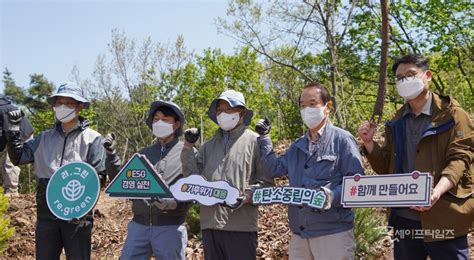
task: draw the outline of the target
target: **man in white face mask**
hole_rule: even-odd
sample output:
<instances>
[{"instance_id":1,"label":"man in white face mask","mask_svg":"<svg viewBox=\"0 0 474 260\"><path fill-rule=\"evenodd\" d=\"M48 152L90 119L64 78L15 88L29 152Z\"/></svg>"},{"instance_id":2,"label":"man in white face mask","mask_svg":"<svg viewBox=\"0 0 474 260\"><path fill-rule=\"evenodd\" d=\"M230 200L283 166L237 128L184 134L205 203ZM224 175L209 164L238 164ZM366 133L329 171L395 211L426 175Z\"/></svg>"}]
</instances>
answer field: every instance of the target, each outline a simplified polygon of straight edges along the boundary
<instances>
[{"instance_id":1,"label":"man in white face mask","mask_svg":"<svg viewBox=\"0 0 474 260\"><path fill-rule=\"evenodd\" d=\"M433 175L434 183L431 199L432 207L393 208L390 213L389 225L393 227L395 234L402 234L408 230L424 235L424 239L411 236L397 237L394 247L394 259L425 259L428 254L433 259L468 259L467 233L474 224L474 183L474 173L472 163L474 142L472 123L468 115L455 100L448 96L439 95L428 90L433 73L429 69L428 62L422 55L410 54L396 60L392 68L395 78L399 95L407 101L385 126L385 142L380 144L372 140L377 126L365 121L359 128L359 135L371 166L379 174L409 173L413 171L429 172ZM434 236L435 231L444 235ZM445 235L448 231L450 236Z\"/></svg>"},{"instance_id":2,"label":"man in white face mask","mask_svg":"<svg viewBox=\"0 0 474 260\"><path fill-rule=\"evenodd\" d=\"M290 259L330 259L341 260L354 258L355 248L353 233L354 214L351 209L343 208L340 203L341 197L342 180L344 176L351 176L357 173L363 174L363 168L360 155L356 141L350 133L331 124L328 118L332 105L330 96L325 86L317 83L310 83L304 87L299 100L301 115L304 123L308 128L307 133L293 142L282 156L277 156L273 150L272 141L268 135L271 127L268 119L260 119L256 126L256 131L260 134L259 143L262 165L267 177L274 178L287 175L291 187L305 188L321 190L326 194L326 201L322 212L306 205L298 206L290 206L288 210L289 223L292 234L288 250Z\"/></svg>"},{"instance_id":3,"label":"man in white face mask","mask_svg":"<svg viewBox=\"0 0 474 260\"><path fill-rule=\"evenodd\" d=\"M199 152L195 155L192 149L193 145L199 137L198 129L188 129L185 133L185 144L181 155L184 175L195 174L203 175L209 181L223 180L230 183L241 191L242 195L247 194L246 198L242 201L239 208L235 209L219 205L211 206L200 205L200 217L203 240L205 260L234 259L256 259L258 220L258 208L249 204L251 192L258 187L272 185L273 181L264 178L258 162L260 156L257 141L258 135L247 128L251 121L253 112L247 108L243 94L233 90L226 90L218 98L213 100L208 111L208 116L220 127L212 139L206 142L200 147Z\"/></svg>"},{"instance_id":4,"label":"man in white face mask","mask_svg":"<svg viewBox=\"0 0 474 260\"><path fill-rule=\"evenodd\" d=\"M184 222L190 203L178 202L172 199L163 200L159 199L150 200L142 199L132 199L133 219L129 222L127 236L120 258L125 259L150 259L153 254L158 259L185 259L185 251L187 244L187 232ZM183 176L182 167L180 156L184 143L177 138L182 135L182 127L185 122L185 117L177 104L166 101L156 101L151 104L146 121L147 126L152 130L153 135L157 137L157 142L137 152L143 155L152 163L168 185L172 184ZM120 160L115 148L114 135L108 135L103 145L107 150L107 162L120 165ZM114 178L117 171L108 177Z\"/></svg>"},{"instance_id":5,"label":"man in white face mask","mask_svg":"<svg viewBox=\"0 0 474 260\"><path fill-rule=\"evenodd\" d=\"M7 143L8 153L13 163L17 165L30 163L34 163L34 169L37 176L37 191L36 195L37 211L37 219L35 235L36 245L36 259L58 259L63 248L68 259L90 259L91 247L91 235L93 223L92 211L79 220L71 221L61 220L54 216L48 207L46 200L46 191L50 178L58 168L70 162L81 161L87 163L95 168L103 185L106 177L105 158L105 150L102 144L104 140L99 133L89 128L89 122L78 115L81 110L89 107L89 101L85 99L81 89L73 83L69 82L60 86L55 94L49 97L47 101L53 108L57 121L55 126L38 134L34 139L24 142L19 138L18 125L23 115L20 110L8 112L8 138Z\"/></svg>"}]
</instances>

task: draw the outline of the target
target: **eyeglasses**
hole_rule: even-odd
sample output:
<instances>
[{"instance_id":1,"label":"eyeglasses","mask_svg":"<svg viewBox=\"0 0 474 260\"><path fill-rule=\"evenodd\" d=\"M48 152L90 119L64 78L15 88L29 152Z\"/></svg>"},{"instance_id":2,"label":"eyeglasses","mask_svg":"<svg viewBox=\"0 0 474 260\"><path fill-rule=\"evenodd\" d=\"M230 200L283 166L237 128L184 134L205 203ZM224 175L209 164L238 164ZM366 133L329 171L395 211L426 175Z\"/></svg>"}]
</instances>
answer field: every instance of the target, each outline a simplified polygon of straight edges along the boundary
<instances>
[{"instance_id":1,"label":"eyeglasses","mask_svg":"<svg viewBox=\"0 0 474 260\"><path fill-rule=\"evenodd\" d=\"M395 77L395 81L398 82L402 82L408 79L409 78L413 78L418 76L420 74L425 72L423 71L411 71L409 72L405 75L398 75Z\"/></svg>"},{"instance_id":2,"label":"eyeglasses","mask_svg":"<svg viewBox=\"0 0 474 260\"><path fill-rule=\"evenodd\" d=\"M57 101L55 102L54 102L53 106L56 107L63 105L67 106L69 108L75 108L78 104L78 102L61 102Z\"/></svg>"}]
</instances>

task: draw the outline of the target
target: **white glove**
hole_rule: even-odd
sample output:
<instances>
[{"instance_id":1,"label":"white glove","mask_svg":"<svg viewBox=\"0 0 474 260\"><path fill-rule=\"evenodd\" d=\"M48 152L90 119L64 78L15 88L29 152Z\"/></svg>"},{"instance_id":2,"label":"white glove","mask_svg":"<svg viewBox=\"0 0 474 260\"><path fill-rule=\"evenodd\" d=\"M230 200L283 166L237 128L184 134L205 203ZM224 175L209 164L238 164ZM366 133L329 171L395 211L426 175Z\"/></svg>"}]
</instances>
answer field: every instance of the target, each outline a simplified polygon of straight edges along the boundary
<instances>
[{"instance_id":1,"label":"white glove","mask_svg":"<svg viewBox=\"0 0 474 260\"><path fill-rule=\"evenodd\" d=\"M334 197L334 196L333 192L329 188L331 184L329 183L320 188L325 194L326 195L326 199L324 203L323 210L328 210L331 208Z\"/></svg>"}]
</instances>

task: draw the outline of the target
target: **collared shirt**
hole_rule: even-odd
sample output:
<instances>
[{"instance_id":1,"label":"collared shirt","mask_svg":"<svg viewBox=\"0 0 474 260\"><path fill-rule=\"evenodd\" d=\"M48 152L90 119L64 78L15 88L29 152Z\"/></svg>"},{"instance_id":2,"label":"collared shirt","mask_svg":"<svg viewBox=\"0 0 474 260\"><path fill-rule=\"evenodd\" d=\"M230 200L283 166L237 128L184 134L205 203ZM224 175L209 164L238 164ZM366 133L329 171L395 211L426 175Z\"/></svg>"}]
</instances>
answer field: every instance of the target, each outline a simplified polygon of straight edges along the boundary
<instances>
[{"instance_id":1,"label":"collared shirt","mask_svg":"<svg viewBox=\"0 0 474 260\"><path fill-rule=\"evenodd\" d=\"M329 188L333 191L332 207L328 211L317 212L313 207L292 205L288 207L289 226L292 232L304 238L318 237L346 231L353 227L354 215L351 209L342 207L341 202L343 176L351 176L357 173L363 174L364 172L358 146L352 135L348 132L334 126L329 122L324 127L324 132L317 142L318 147L311 157L310 153L307 135L302 136L292 143L285 153L278 157L274 151L271 139L267 136L259 139L261 159L260 163L267 177L272 178L288 175L289 186L294 187L312 189L318 189L329 184Z\"/></svg>"},{"instance_id":2,"label":"collared shirt","mask_svg":"<svg viewBox=\"0 0 474 260\"><path fill-rule=\"evenodd\" d=\"M405 117L405 122L406 126L405 131L405 145L404 149L403 172L408 173L417 170L415 166L415 159L417 151L417 146L421 139L425 130L431 125L432 119L432 113L431 109L432 99L432 95L429 91L429 97L427 101L421 110L420 114L416 115L412 112L410 107L407 103L403 116ZM406 208L401 208L396 210L397 215L408 219L415 220L420 220L419 212Z\"/></svg>"},{"instance_id":3,"label":"collared shirt","mask_svg":"<svg viewBox=\"0 0 474 260\"><path fill-rule=\"evenodd\" d=\"M420 112L420 114L430 115L431 117L432 113L431 109L432 99L432 94L433 93L429 92L429 96L427 101L423 107L422 108ZM411 109L408 103L406 107L405 108L405 112L404 110L403 116L408 115L406 114L411 113Z\"/></svg>"},{"instance_id":4,"label":"collared shirt","mask_svg":"<svg viewBox=\"0 0 474 260\"><path fill-rule=\"evenodd\" d=\"M404 172L411 172L415 170L415 162L416 152L417 146L422 137L425 130L431 125L432 117L431 107L432 101L432 95L430 91L429 96L427 101L423 107L420 114L418 115L413 114L409 105L406 106L403 116L405 117L406 126L405 133L406 136L405 141L405 156L403 164L403 168Z\"/></svg>"},{"instance_id":5,"label":"collared shirt","mask_svg":"<svg viewBox=\"0 0 474 260\"><path fill-rule=\"evenodd\" d=\"M314 152L317 146L318 141L323 134L326 126L327 124L327 120L322 127L317 131L317 137L315 141L311 140L311 137L310 130L307 131L306 136L308 139L308 150L310 155L312 155Z\"/></svg>"}]
</instances>

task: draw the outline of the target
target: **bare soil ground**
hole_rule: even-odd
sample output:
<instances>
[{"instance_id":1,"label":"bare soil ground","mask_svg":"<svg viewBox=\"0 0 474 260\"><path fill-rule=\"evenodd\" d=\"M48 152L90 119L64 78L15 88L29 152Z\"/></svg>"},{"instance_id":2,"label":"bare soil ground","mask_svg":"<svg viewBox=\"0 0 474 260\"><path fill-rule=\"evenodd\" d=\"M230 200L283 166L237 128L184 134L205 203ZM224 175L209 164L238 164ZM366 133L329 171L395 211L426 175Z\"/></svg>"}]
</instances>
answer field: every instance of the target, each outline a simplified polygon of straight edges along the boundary
<instances>
[{"instance_id":1,"label":"bare soil ground","mask_svg":"<svg viewBox=\"0 0 474 260\"><path fill-rule=\"evenodd\" d=\"M99 200L95 208L95 216L92 243L92 259L118 259L127 234L127 225L132 216L131 203L125 200L109 198L102 192ZM34 259L35 253L35 245L34 238L36 218L35 194L22 194L17 197L11 198L7 215L11 220L11 224L16 230L15 234L8 241L9 246L0 257L0 259ZM257 252L259 259L287 259L288 244L290 236L287 219L287 207L282 205L259 206L259 218L258 247ZM203 246L197 235L190 234L186 255L188 259L203 259ZM372 249L375 259L391 259L391 243L389 237L374 245ZM474 231L468 236L470 248L470 259L474 259ZM275 150L280 154L287 146L287 142L277 146ZM277 185L287 185L287 180L278 180ZM364 162L368 168L368 162Z\"/></svg>"},{"instance_id":2,"label":"bare soil ground","mask_svg":"<svg viewBox=\"0 0 474 260\"><path fill-rule=\"evenodd\" d=\"M108 198L102 193L95 210L92 251L93 259L118 259L127 233L127 225L132 216L131 203L124 200ZM10 207L7 214L16 230L14 235L10 238L8 247L0 258L9 259L33 259L35 255L35 246L34 237L36 217L36 208L34 194L23 194L10 200ZM290 232L288 228L286 207L281 205L272 205L265 207L260 207L259 228L259 238L258 255L263 259L286 259ZM193 234L189 239L187 253L188 259L202 259L203 251L201 241ZM387 239L374 246L374 255L379 259L390 259L390 243ZM474 233L469 236L471 259L474 259Z\"/></svg>"}]
</instances>

